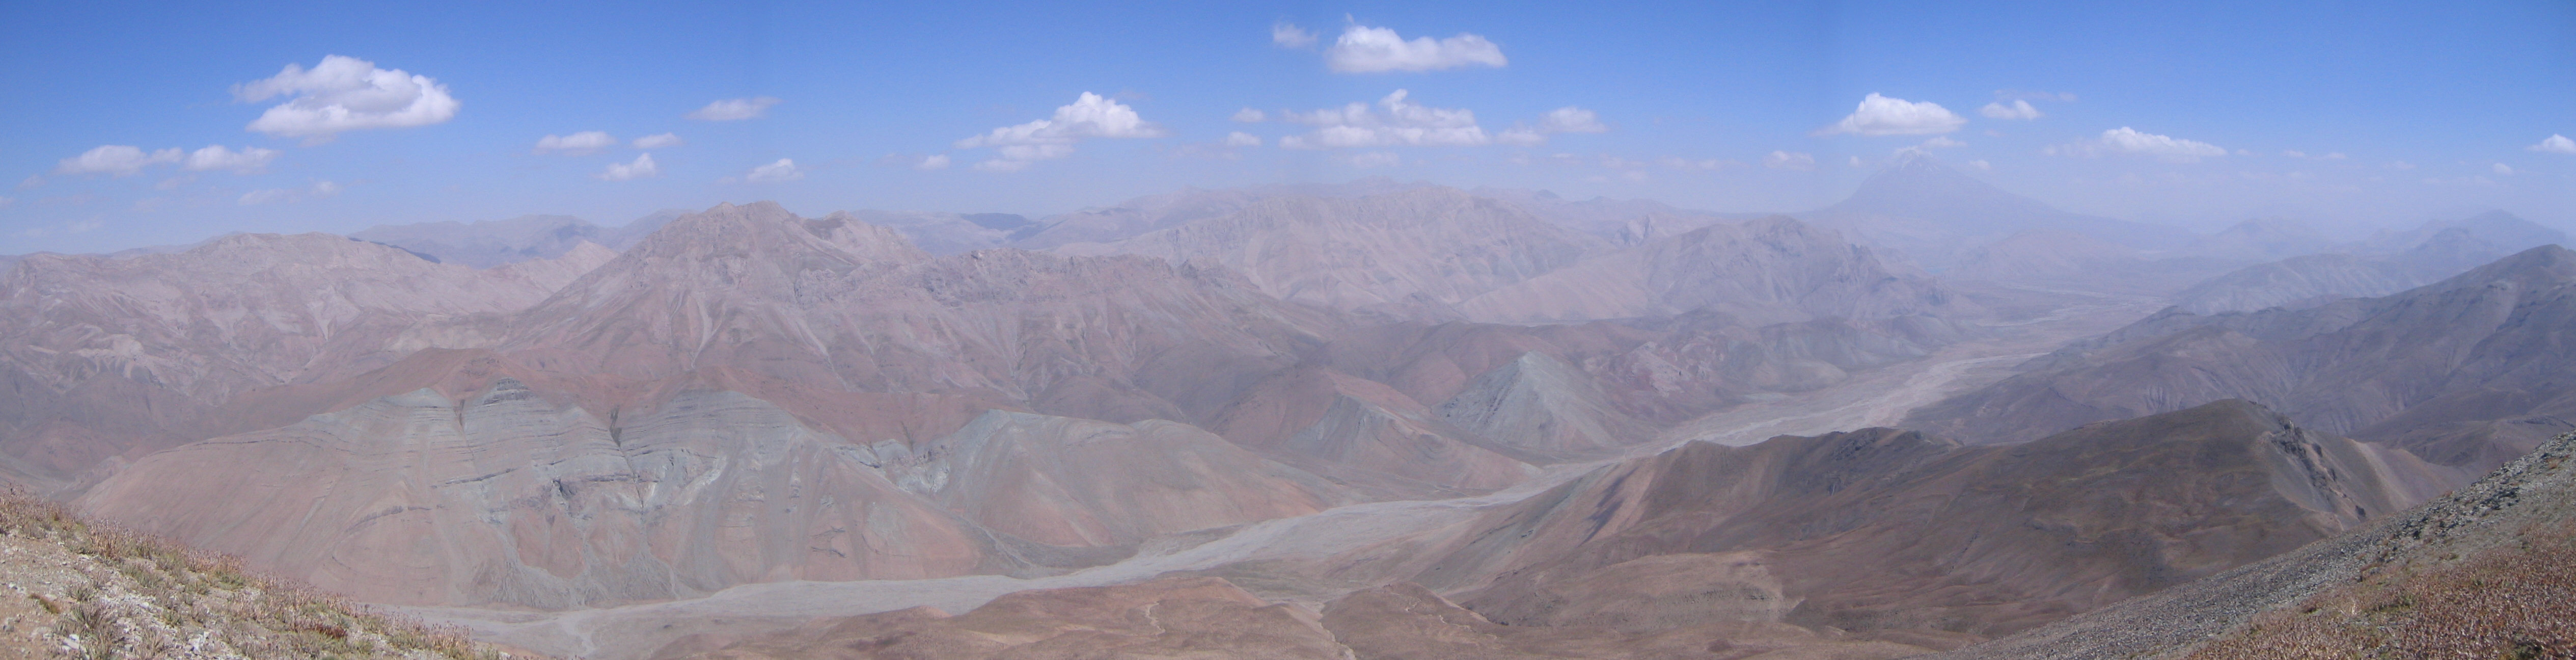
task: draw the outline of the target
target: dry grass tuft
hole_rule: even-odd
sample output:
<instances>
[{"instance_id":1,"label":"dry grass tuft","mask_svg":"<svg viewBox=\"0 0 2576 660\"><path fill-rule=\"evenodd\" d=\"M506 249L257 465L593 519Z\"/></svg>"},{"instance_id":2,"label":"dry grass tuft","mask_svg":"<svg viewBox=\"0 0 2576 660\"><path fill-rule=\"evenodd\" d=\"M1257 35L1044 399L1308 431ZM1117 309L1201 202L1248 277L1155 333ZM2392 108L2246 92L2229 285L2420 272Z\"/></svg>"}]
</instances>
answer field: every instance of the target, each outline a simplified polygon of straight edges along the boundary
<instances>
[{"instance_id":1,"label":"dry grass tuft","mask_svg":"<svg viewBox=\"0 0 2576 660\"><path fill-rule=\"evenodd\" d=\"M508 656L472 641L461 630L434 627L379 613L307 585L251 572L235 557L193 549L146 534L83 520L59 504L17 491L0 492L0 535L42 554L57 546L65 556L36 565L61 566L66 585L47 594L20 586L24 576L9 584L53 620L33 635L54 644L57 656L80 658L402 658L408 660L498 660Z\"/></svg>"},{"instance_id":2,"label":"dry grass tuft","mask_svg":"<svg viewBox=\"0 0 2576 660\"><path fill-rule=\"evenodd\" d=\"M2264 659L2423 658L2504 659L2576 658L2576 522L2563 521L2521 529L2516 542L2438 565L2397 564L2381 566L2357 583L2326 591L2297 606L2260 615L2236 632L2200 648L2186 660Z\"/></svg>"}]
</instances>

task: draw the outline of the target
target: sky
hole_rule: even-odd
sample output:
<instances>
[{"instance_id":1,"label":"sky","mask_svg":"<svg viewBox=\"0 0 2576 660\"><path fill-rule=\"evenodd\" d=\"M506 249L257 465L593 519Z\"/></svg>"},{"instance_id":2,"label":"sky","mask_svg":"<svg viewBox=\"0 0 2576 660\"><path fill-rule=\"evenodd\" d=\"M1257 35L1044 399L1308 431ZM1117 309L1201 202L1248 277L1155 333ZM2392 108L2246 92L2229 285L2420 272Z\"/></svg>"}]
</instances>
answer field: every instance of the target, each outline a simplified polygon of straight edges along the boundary
<instances>
[{"instance_id":1,"label":"sky","mask_svg":"<svg viewBox=\"0 0 2576 660\"><path fill-rule=\"evenodd\" d=\"M345 233L380 224L571 214L612 226L660 209L773 199L804 215L859 208L1053 214L1176 190L1383 177L1448 185L1547 189L1567 198L1643 198L1714 211L1800 211L1832 204L1901 150L1919 150L2003 188L2072 210L2205 231L2253 217L2291 217L2343 235L2496 209L2576 229L2576 37L2576 2L1997 3L1837 2L1525 3L397 3L171 5L20 0L0 11L0 253L101 251L192 242L231 231Z\"/></svg>"}]
</instances>

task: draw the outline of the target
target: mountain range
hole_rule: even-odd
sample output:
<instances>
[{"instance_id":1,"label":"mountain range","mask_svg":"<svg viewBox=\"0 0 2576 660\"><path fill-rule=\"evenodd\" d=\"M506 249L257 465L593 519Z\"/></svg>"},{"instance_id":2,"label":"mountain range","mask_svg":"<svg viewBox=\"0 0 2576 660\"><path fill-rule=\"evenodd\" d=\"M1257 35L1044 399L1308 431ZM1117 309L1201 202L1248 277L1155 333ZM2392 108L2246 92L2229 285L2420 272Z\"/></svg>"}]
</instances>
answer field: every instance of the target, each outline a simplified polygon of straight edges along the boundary
<instances>
[{"instance_id":1,"label":"mountain range","mask_svg":"<svg viewBox=\"0 0 2576 660\"><path fill-rule=\"evenodd\" d=\"M20 257L0 278L0 479L96 516L341 594L474 626L487 638L558 654L615 657L1087 657L1212 654L1230 657L1873 658L2056 644L2150 603L2233 594L2232 579L2296 573L2280 561L2464 505L2455 491L2502 465L2511 476L2557 469L2522 458L2576 425L2565 328L2576 327L2576 259L2548 229L2497 213L2342 244L2286 219L2254 219L2207 237L2057 210L1911 153L1830 208L1797 215L1703 213L1652 203L1386 181L1169 193L1056 216L869 211L802 216L770 201L655 214L614 229L563 216L374 228L351 236L232 234L174 251ZM2262 645L2252 612L2340 591L2275 589L2223 608L2228 633ZM740 603L739 616L670 620L686 604ZM864 606L811 595L854 584L873 589Z\"/></svg>"}]
</instances>

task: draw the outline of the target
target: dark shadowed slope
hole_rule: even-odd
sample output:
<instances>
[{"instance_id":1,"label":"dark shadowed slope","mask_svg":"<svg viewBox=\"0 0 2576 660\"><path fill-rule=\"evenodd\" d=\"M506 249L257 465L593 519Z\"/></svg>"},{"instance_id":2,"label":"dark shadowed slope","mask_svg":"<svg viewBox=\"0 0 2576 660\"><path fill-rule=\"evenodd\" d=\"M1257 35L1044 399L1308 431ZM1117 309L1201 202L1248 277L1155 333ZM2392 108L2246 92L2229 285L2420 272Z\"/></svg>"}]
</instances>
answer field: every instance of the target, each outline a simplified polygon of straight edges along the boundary
<instances>
[{"instance_id":1,"label":"dark shadowed slope","mask_svg":"<svg viewBox=\"0 0 2576 660\"><path fill-rule=\"evenodd\" d=\"M2016 447L1967 447L1911 432L1879 428L1810 438L1784 437L1747 448L1697 444L1609 468L1485 517L1481 530L1413 580L1448 593L1487 618L1512 625L1570 625L1652 619L1675 625L1722 620L1778 621L1849 629L1939 629L1987 635L2013 632L2267 557L2404 508L2465 480L2456 470L2426 465L2404 452L2302 429L2252 403L2227 401L2173 413L2085 427ZM1694 581L1699 587L1645 600L1615 585Z\"/></svg>"},{"instance_id":2,"label":"dark shadowed slope","mask_svg":"<svg viewBox=\"0 0 2576 660\"><path fill-rule=\"evenodd\" d=\"M2556 437L2472 485L2358 531L2311 544L2267 560L2010 637L1934 657L1940 660L2123 658L2257 659L2264 658L2411 657L2557 658L2576 654L2576 562L2570 560L2570 520L2576 520L2576 433Z\"/></svg>"}]
</instances>

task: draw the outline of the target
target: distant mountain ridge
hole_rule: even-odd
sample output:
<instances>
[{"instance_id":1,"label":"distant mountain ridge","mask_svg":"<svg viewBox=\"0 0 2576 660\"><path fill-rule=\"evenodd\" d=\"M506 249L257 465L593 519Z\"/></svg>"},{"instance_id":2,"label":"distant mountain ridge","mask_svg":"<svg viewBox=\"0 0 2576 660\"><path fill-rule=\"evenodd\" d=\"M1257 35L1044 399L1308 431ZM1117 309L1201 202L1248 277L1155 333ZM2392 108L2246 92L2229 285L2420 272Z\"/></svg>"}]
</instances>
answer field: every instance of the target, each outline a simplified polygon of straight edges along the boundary
<instances>
[{"instance_id":1,"label":"distant mountain ridge","mask_svg":"<svg viewBox=\"0 0 2576 660\"><path fill-rule=\"evenodd\" d=\"M2310 308L2202 315L2175 308L2031 363L2030 371L1912 412L1903 424L1978 442L2016 442L2081 424L2179 409L2212 400L2238 397L2263 402L2316 429L2397 443L2439 463L2476 467L2492 466L2569 427L2576 414L2576 385L2563 376L2576 370L2576 352L2563 337L2576 323L2576 253L2555 245L2533 248L2433 284L2378 298L2346 299Z\"/></svg>"}]
</instances>

